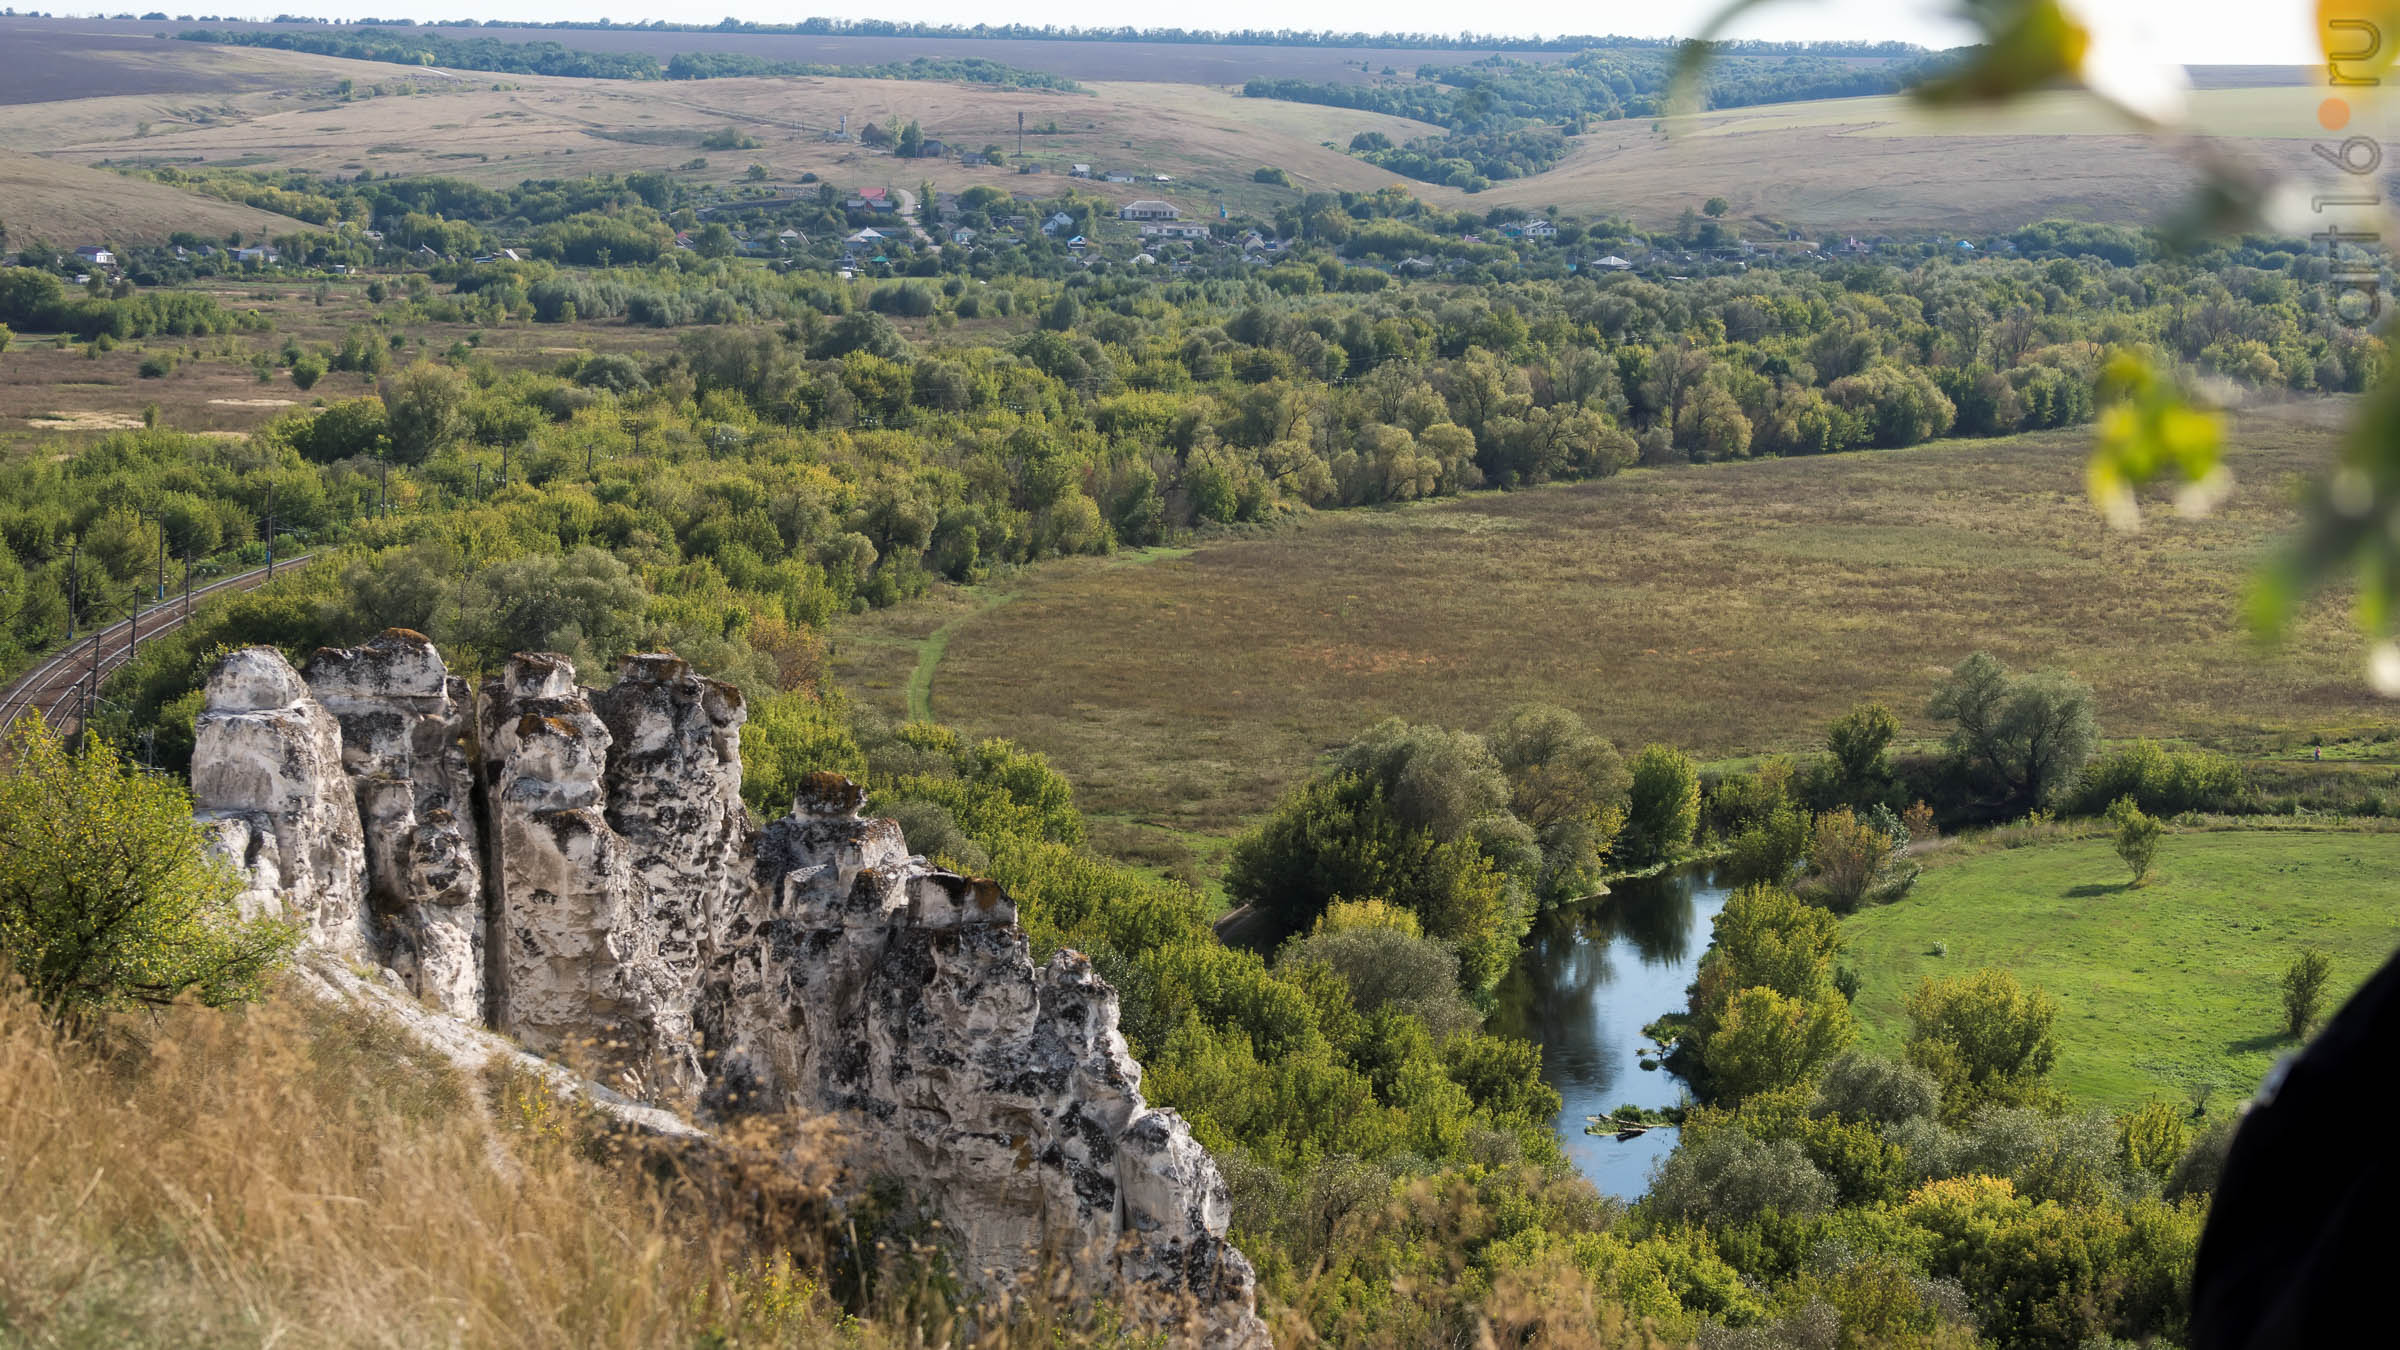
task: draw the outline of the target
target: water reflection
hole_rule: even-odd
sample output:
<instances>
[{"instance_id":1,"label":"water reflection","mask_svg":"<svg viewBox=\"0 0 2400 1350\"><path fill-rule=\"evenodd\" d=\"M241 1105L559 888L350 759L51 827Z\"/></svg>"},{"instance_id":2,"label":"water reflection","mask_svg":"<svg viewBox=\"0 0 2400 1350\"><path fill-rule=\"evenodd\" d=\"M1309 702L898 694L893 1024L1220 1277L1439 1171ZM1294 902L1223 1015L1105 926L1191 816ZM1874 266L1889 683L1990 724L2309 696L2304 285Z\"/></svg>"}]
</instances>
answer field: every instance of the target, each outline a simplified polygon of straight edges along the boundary
<instances>
[{"instance_id":1,"label":"water reflection","mask_svg":"<svg viewBox=\"0 0 2400 1350\"><path fill-rule=\"evenodd\" d=\"M1642 1027L1661 1014L1683 1008L1689 982L1728 892L1697 869L1618 885L1611 894L1584 906L1550 912L1538 919L1515 968L1501 986L1493 1028L1543 1045L1543 1076L1563 1097L1558 1128L1572 1161L1602 1192L1634 1199L1646 1188L1650 1165L1673 1148L1674 1131L1661 1130L1624 1142L1584 1134L1586 1119L1627 1103L1645 1107L1673 1106L1684 1089L1681 1080L1662 1070L1641 1070Z\"/></svg>"}]
</instances>

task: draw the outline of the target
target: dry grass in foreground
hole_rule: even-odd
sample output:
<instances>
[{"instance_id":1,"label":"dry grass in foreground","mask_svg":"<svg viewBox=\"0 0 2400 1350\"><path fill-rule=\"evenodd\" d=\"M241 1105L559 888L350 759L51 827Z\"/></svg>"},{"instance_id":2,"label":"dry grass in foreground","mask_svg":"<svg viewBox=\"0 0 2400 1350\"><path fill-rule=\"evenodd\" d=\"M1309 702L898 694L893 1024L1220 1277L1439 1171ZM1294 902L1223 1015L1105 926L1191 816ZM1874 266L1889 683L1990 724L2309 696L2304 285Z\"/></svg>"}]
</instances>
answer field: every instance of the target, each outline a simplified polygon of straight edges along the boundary
<instances>
[{"instance_id":1,"label":"dry grass in foreground","mask_svg":"<svg viewBox=\"0 0 2400 1350\"><path fill-rule=\"evenodd\" d=\"M818 1271L846 1267L826 1202L834 1172L827 1147L800 1134L720 1150L703 1164L642 1155L523 1081L474 1082L416 1053L397 1032L290 997L236 1012L180 1007L159 1021L122 1024L97 1042L63 1036L16 991L0 992L0 1254L0 1346L504 1346L508 1347L1058 1345L1093 1343L1087 1329L1033 1317L980 1332L956 1315L926 1278L879 1280L868 1321L847 1317Z\"/></svg>"}]
</instances>

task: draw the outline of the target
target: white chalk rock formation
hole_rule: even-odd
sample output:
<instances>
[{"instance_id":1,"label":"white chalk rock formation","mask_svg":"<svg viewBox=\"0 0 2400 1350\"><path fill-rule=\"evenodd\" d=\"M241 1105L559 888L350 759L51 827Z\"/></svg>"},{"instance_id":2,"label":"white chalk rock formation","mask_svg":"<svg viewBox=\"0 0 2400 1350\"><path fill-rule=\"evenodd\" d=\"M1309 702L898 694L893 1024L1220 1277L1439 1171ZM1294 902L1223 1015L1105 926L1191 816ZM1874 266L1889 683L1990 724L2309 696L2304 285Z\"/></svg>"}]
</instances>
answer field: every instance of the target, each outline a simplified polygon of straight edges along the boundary
<instances>
[{"instance_id":1,"label":"white chalk rock formation","mask_svg":"<svg viewBox=\"0 0 2400 1350\"><path fill-rule=\"evenodd\" d=\"M1061 951L1037 969L1013 904L996 884L943 872L911 853L895 823L861 817L864 792L836 774L811 779L787 816L755 829L740 801L740 694L665 654L632 657L610 690L587 694L564 657L524 653L484 686L468 719L464 694L423 636L395 630L357 649L319 652L304 684L272 650L235 652L212 677L194 764L194 788L223 848L248 868L255 901L306 917L324 949L381 961L430 1007L596 1073L628 1106L695 1110L703 1124L754 1111L797 1109L847 1120L867 1171L899 1181L942 1226L957 1270L986 1288L1064 1272L1069 1288L1115 1297L1178 1344L1253 1350L1271 1344L1256 1314L1252 1267L1224 1238L1231 1204L1223 1178L1176 1113L1149 1108L1118 1025L1118 997L1079 954Z\"/></svg>"},{"instance_id":2,"label":"white chalk rock formation","mask_svg":"<svg viewBox=\"0 0 2400 1350\"><path fill-rule=\"evenodd\" d=\"M339 722L343 742L342 765L355 789L365 835L369 899L387 942L383 960L421 1000L453 1016L480 1022L485 1016L483 877L475 815L464 681L450 677L431 640L410 630L392 629L356 649L319 649L304 671L309 691Z\"/></svg>"},{"instance_id":3,"label":"white chalk rock formation","mask_svg":"<svg viewBox=\"0 0 2400 1350\"><path fill-rule=\"evenodd\" d=\"M678 1106L698 1087L698 1064L690 1023L690 987L662 955L657 907L676 904L695 914L705 905L698 895L656 895L636 863L637 849L608 823L602 789L612 737L563 656L520 654L482 692L479 711L482 762L497 848L491 923L497 933L495 1026L535 1050L589 1065L610 1086L638 1099Z\"/></svg>"},{"instance_id":4,"label":"white chalk rock formation","mask_svg":"<svg viewBox=\"0 0 2400 1350\"><path fill-rule=\"evenodd\" d=\"M353 789L343 770L341 729L281 655L271 648L247 648L230 653L219 662L207 682L204 707L196 722L191 781L197 816L208 826L214 844L253 878L242 900L248 912L274 913L300 924L309 940L344 957L367 958L373 945L365 894L366 863L363 834Z\"/></svg>"}]
</instances>

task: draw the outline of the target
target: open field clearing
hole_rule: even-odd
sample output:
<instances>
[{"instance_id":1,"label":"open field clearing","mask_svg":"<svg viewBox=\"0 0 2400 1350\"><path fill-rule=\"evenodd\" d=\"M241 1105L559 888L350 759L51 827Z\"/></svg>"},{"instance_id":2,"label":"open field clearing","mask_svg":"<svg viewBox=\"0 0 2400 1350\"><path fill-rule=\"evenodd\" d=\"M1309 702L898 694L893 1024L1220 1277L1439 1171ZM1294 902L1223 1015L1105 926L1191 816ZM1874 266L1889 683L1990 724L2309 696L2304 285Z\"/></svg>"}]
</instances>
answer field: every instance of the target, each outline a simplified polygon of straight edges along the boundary
<instances>
[{"instance_id":1,"label":"open field clearing","mask_svg":"<svg viewBox=\"0 0 2400 1350\"><path fill-rule=\"evenodd\" d=\"M1909 897L1845 920L1846 961L1862 975L1856 1007L1866 1047L1897 1054L1908 1031L1902 1004L1921 979L2001 966L2057 997L2060 1053L2053 1081L2082 1104L2120 1107L2153 1095L2181 1103L2194 1083L2212 1085L2219 1113L2249 1094L2277 1058L2296 1047L2283 1031L2279 978L2304 948L2317 947L2333 961L2324 1005L2329 1014L2400 944L2400 833L2335 830L2173 832L2163 841L2151 879L2137 890L2105 838L2035 845L1946 859L1937 851Z\"/></svg>"},{"instance_id":2,"label":"open field clearing","mask_svg":"<svg viewBox=\"0 0 2400 1350\"><path fill-rule=\"evenodd\" d=\"M1235 96L1245 74L1337 79L1389 64L1404 73L1445 54L1104 43L782 38L721 34L481 30L482 35L614 50L756 50L775 59L878 61L919 54L980 56L1069 75L1091 85L1088 96L911 81L786 79L632 82L459 72L141 38L157 26L0 20L0 34L32 33L69 74L41 76L0 113L0 145L64 160L252 164L336 174L436 172L492 182L670 168L705 182L735 184L754 161L785 185L810 171L838 185L1035 186L1006 168L901 160L822 138L837 123L912 119L953 146L1016 145L1017 113L1026 115L1028 156L1055 172L1079 162L1179 180L1163 192L1195 214L1273 208L1292 194L1251 182L1256 167L1283 166L1303 189L1370 191L1393 183L1450 207L1513 205L1665 223L1711 195L1725 195L1736 213L1824 231L2002 231L2048 215L2143 223L2173 210L2190 184L2190 167L2075 95L2046 96L2003 114L1928 114L1897 98L1833 100L1738 109L1680 120L1671 134L1642 119L1597 124L1554 170L1473 195L1401 178L1332 148L1367 130L1403 141L1438 129L1375 113ZM2195 94L2199 125L2239 152L2279 157L2316 130L2311 92L2280 69L2227 68L2224 84ZM731 124L764 142L760 149L705 155L708 167L684 172L703 135ZM408 81L419 93L339 102L332 87L346 77L362 88ZM1163 191L1157 184L1091 185L1116 201ZM104 214L109 201L86 188L68 195ZM0 75L31 58L15 50L0 56ZM1048 63L1007 48L1059 49Z\"/></svg>"},{"instance_id":3,"label":"open field clearing","mask_svg":"<svg viewBox=\"0 0 2400 1350\"><path fill-rule=\"evenodd\" d=\"M434 29L453 38L488 38L507 43L554 43L581 51L650 53L662 61L684 52L736 52L766 60L836 65L864 65L917 58L977 58L1074 79L1234 85L1256 78L1288 78L1347 83L1366 83L1388 67L1405 74L1422 65L1466 64L1492 54L1485 50L1126 42L641 31L632 29L560 29L487 26L474 29ZM72 32L90 46L103 37L113 45L156 42L155 35L201 29L305 29L312 26L232 21L48 20L0 17L0 45ZM1533 62L1564 61L1573 52L1507 52L1509 58ZM16 61L0 55L0 79L15 72Z\"/></svg>"},{"instance_id":4,"label":"open field clearing","mask_svg":"<svg viewBox=\"0 0 2400 1350\"><path fill-rule=\"evenodd\" d=\"M640 82L496 76L476 81L439 75L418 94L340 101L324 71L309 69L304 94L227 94L198 109L174 99L122 97L0 107L0 144L75 162L239 163L332 173L439 173L491 183L680 167L697 154L711 162L690 178L733 184L757 161L786 186L808 171L838 185L974 186L1055 191L1059 180L942 160L902 160L823 137L838 124L916 120L927 134L960 146L1016 145L1017 115L1025 116L1027 155L1062 172L1073 162L1175 177L1175 185L1088 183L1090 191L1121 200L1165 193L1194 214L1212 218L1219 199L1236 210L1270 206L1291 193L1251 182L1258 166L1282 165L1304 186L1369 191L1404 179L1320 144L1372 129L1402 140L1436 130L1405 118L1241 97L1195 85L1103 84L1087 95L894 80L778 79ZM701 138L729 125L763 142L756 150L700 152ZM343 67L359 84L417 78L399 66L309 60Z\"/></svg>"},{"instance_id":5,"label":"open field clearing","mask_svg":"<svg viewBox=\"0 0 2400 1350\"><path fill-rule=\"evenodd\" d=\"M1622 746L1662 740L1710 757L1810 748L1829 718L1863 697L1888 700L1914 734L1931 734L1923 701L1938 675L1979 646L2016 665L2066 667L2097 688L2103 733L2188 738L2262 754L2310 731L2381 726L2389 714L2363 687L2358 640L2329 600L2280 649L2260 650L2232 617L2248 577L2288 524L2291 483L2326 460L2341 402L2263 409L2238 421L2231 461L2240 487L2216 517L2188 522L2158 512L2140 535L2111 533L2083 498L2084 431L1810 459L1628 473L1608 481L1399 509L1333 513L1136 566L1098 559L1047 565L991 583L1014 598L987 608L956 598L861 617L840 636L843 682L898 713L925 634L944 631L939 665L919 675L934 715L979 735L1005 735L1053 755L1093 812L1174 837L1226 835L1266 808L1323 753L1385 715L1480 729L1519 700L1570 705Z\"/></svg>"},{"instance_id":6,"label":"open field clearing","mask_svg":"<svg viewBox=\"0 0 2400 1350\"><path fill-rule=\"evenodd\" d=\"M1859 231L1933 228L1966 232L2009 229L2050 216L2147 224L2174 212L2191 188L2191 166L2084 95L2062 91L2005 110L1937 111L1918 108L1903 96L1826 100L1735 109L1672 120L1662 132L1647 120L1597 124L1554 169L1542 175L1497 183L1473 201L1622 212L1643 225L1661 226L1709 196L1725 196L1736 218L1768 217L1807 229ZM2285 86L2199 89L2192 97L2196 126L2234 154L2262 156L2289 172L2301 169L2308 151L2298 142L2323 133L2314 116L2321 89Z\"/></svg>"},{"instance_id":7,"label":"open field clearing","mask_svg":"<svg viewBox=\"0 0 2400 1350\"><path fill-rule=\"evenodd\" d=\"M181 96L281 89L297 72L362 64L306 55L227 46L190 50L203 44L162 42L153 34L172 25L111 23L97 20L43 21L0 18L0 106L113 96Z\"/></svg>"}]
</instances>

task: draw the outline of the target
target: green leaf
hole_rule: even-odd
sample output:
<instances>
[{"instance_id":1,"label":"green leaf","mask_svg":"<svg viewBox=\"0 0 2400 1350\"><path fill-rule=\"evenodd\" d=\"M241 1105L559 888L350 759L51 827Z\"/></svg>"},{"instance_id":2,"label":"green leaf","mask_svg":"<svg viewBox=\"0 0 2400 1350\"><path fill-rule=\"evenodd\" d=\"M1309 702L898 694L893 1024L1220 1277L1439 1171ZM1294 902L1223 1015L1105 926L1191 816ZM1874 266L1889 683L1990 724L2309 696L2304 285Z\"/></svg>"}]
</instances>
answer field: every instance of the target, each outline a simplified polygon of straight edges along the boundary
<instances>
[{"instance_id":1,"label":"green leaf","mask_svg":"<svg viewBox=\"0 0 2400 1350\"><path fill-rule=\"evenodd\" d=\"M2138 489L2163 478L2178 480L2177 509L2187 515L2207 515L2231 487L2231 476L2222 464L2223 422L2218 412L2193 406L2177 387L2133 353L2121 352L2112 357L2100 376L2098 393L2102 408L2095 445L2087 465L2087 490L2095 506L2117 528L2131 530L2140 527Z\"/></svg>"},{"instance_id":2,"label":"green leaf","mask_svg":"<svg viewBox=\"0 0 2400 1350\"><path fill-rule=\"evenodd\" d=\"M1966 16L1984 30L1986 41L1971 60L1958 70L1918 87L1918 99L1937 107L2004 100L2078 75L2091 43L2090 32L2052 0L1968 0Z\"/></svg>"}]
</instances>

